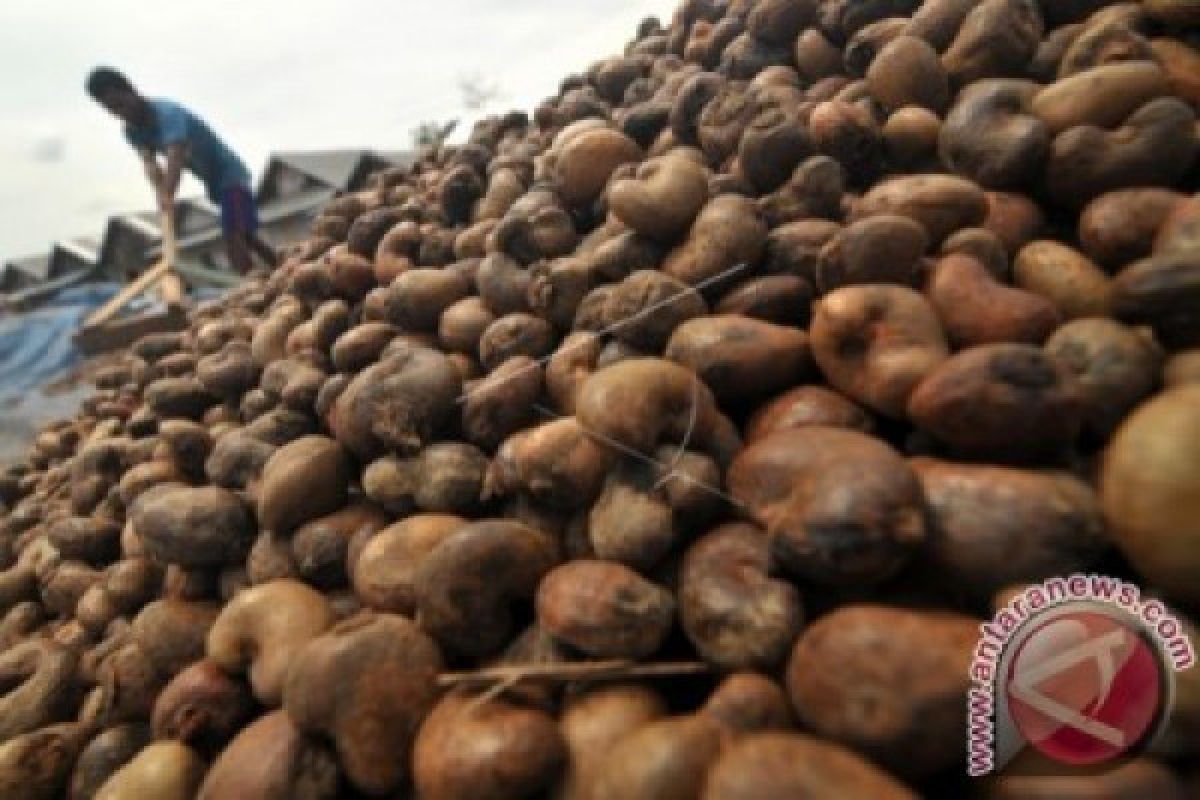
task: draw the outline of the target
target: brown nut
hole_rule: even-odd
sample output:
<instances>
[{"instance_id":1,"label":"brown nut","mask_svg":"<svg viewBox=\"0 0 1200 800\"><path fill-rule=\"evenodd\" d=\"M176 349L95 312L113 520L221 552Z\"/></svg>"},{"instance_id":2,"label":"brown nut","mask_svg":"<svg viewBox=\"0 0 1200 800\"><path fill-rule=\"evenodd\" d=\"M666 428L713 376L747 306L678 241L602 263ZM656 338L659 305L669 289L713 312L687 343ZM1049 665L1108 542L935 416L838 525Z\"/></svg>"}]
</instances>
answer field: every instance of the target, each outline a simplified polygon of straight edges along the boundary
<instances>
[{"instance_id":1,"label":"brown nut","mask_svg":"<svg viewBox=\"0 0 1200 800\"><path fill-rule=\"evenodd\" d=\"M1200 249L1179 251L1138 261L1122 270L1113 282L1113 309L1117 317L1125 321L1150 325L1161 342L1172 350L1200 345L1200 316L1196 313L1200 300Z\"/></svg>"},{"instance_id":2,"label":"brown nut","mask_svg":"<svg viewBox=\"0 0 1200 800\"><path fill-rule=\"evenodd\" d=\"M535 795L550 784L566 758L566 749L553 718L544 711L520 706L501 699L480 700L468 694L452 693L443 698L424 721L417 736L413 758L414 782L419 796L428 800L501 800Z\"/></svg>"},{"instance_id":3,"label":"brown nut","mask_svg":"<svg viewBox=\"0 0 1200 800\"><path fill-rule=\"evenodd\" d=\"M889 416L903 417L908 397L919 382L948 357L948 345L934 310L920 294L908 288L896 286L859 286L840 289L825 296L816 304L810 331L812 351L815 361L831 384L849 397Z\"/></svg>"},{"instance_id":4,"label":"brown nut","mask_svg":"<svg viewBox=\"0 0 1200 800\"><path fill-rule=\"evenodd\" d=\"M1135 568L1150 584L1162 589L1168 597L1184 603L1195 603L1200 597L1194 577L1198 568L1196 543L1200 535L1197 482L1198 471L1195 465L1200 434L1200 386L1192 384L1169 389L1142 404L1120 425L1108 446L1100 478L1100 488L1105 514L1119 547Z\"/></svg>"},{"instance_id":5,"label":"brown nut","mask_svg":"<svg viewBox=\"0 0 1200 800\"><path fill-rule=\"evenodd\" d=\"M908 217L891 214L880 214L862 219L843 228L821 249L816 268L817 289L824 294L844 286L865 284L888 283L915 285L921 268L921 260L929 244L928 238L922 225Z\"/></svg>"},{"instance_id":6,"label":"brown nut","mask_svg":"<svg viewBox=\"0 0 1200 800\"><path fill-rule=\"evenodd\" d=\"M1060 80L1041 90L1033 99L1030 107L1032 112L1045 123L1051 134L1056 135L1076 126L1114 127L1149 101L1166 94L1168 87L1165 73L1152 61L1128 61L1094 67Z\"/></svg>"},{"instance_id":7,"label":"brown nut","mask_svg":"<svg viewBox=\"0 0 1200 800\"><path fill-rule=\"evenodd\" d=\"M612 459L610 451L574 418L564 417L522 431L512 436L499 448L485 479L482 493L485 499L521 492L552 508L571 509L589 506L598 494Z\"/></svg>"},{"instance_id":8,"label":"brown nut","mask_svg":"<svg viewBox=\"0 0 1200 800\"><path fill-rule=\"evenodd\" d=\"M686 800L701 796L708 769L720 751L724 729L715 718L707 714L694 714L657 720L638 728L615 743L609 750L595 771L590 794L586 795L594 800Z\"/></svg>"},{"instance_id":9,"label":"brown nut","mask_svg":"<svg viewBox=\"0 0 1200 800\"><path fill-rule=\"evenodd\" d=\"M731 673L721 681L709 696L701 711L713 717L735 735L774 730L790 730L795 726L789 699L781 685L774 680L756 672L742 671Z\"/></svg>"},{"instance_id":10,"label":"brown nut","mask_svg":"<svg viewBox=\"0 0 1200 800\"><path fill-rule=\"evenodd\" d=\"M1080 214L1078 226L1080 243L1084 252L1098 263L1109 269L1118 269L1131 262L1149 256L1153 250L1155 238L1168 218L1186 198L1182 193L1163 189L1126 189L1103 194L1091 202Z\"/></svg>"},{"instance_id":11,"label":"brown nut","mask_svg":"<svg viewBox=\"0 0 1200 800\"><path fill-rule=\"evenodd\" d=\"M801 599L795 587L784 581L770 577L770 539L761 531L747 524L729 524L706 534L687 550L680 573L679 600L680 621L687 636L705 660L723 669L771 669L785 658L803 622Z\"/></svg>"},{"instance_id":12,"label":"brown nut","mask_svg":"<svg viewBox=\"0 0 1200 800\"><path fill-rule=\"evenodd\" d=\"M191 800L203 779L206 767L202 758L186 745L175 741L162 741L147 745L134 758L111 775L94 795L95 800L134 800L151 797L163 800Z\"/></svg>"},{"instance_id":13,"label":"brown nut","mask_svg":"<svg viewBox=\"0 0 1200 800\"><path fill-rule=\"evenodd\" d=\"M556 184L565 202L573 206L585 206L600 196L614 171L619 165L640 160L642 156L641 150L633 140L616 130L604 128L598 128L580 133L561 146L556 159Z\"/></svg>"},{"instance_id":14,"label":"brown nut","mask_svg":"<svg viewBox=\"0 0 1200 800\"><path fill-rule=\"evenodd\" d=\"M698 163L686 150L676 149L664 156L649 160L640 165L634 177L614 181L607 192L608 208L621 222L643 235L659 241L671 242L688 229L708 198L708 174L702 163Z\"/></svg>"},{"instance_id":15,"label":"brown nut","mask_svg":"<svg viewBox=\"0 0 1200 800\"><path fill-rule=\"evenodd\" d=\"M130 641L164 680L180 671L203 656L206 638L220 611L215 604L209 602L167 598L146 604L133 620L130 629Z\"/></svg>"},{"instance_id":16,"label":"brown nut","mask_svg":"<svg viewBox=\"0 0 1200 800\"><path fill-rule=\"evenodd\" d=\"M662 270L671 276L689 285L706 284L723 277L733 269L754 263L761 255L766 239L767 229L750 199L739 195L727 194L713 198L699 213L689 232L687 240L669 253L662 265Z\"/></svg>"},{"instance_id":17,"label":"brown nut","mask_svg":"<svg viewBox=\"0 0 1200 800\"><path fill-rule=\"evenodd\" d=\"M247 554L253 537L253 520L243 501L229 490L212 487L193 488L174 485L164 485L144 492L138 499L131 511L133 527L150 556L160 561L187 567L217 566L239 560Z\"/></svg>"},{"instance_id":18,"label":"brown nut","mask_svg":"<svg viewBox=\"0 0 1200 800\"><path fill-rule=\"evenodd\" d=\"M875 57L866 73L867 85L875 99L889 112L907 106L920 106L941 114L949 104L950 94L949 80L934 48L923 40L912 36L901 35L889 42Z\"/></svg>"},{"instance_id":19,"label":"brown nut","mask_svg":"<svg viewBox=\"0 0 1200 800\"><path fill-rule=\"evenodd\" d=\"M644 725L664 716L667 709L660 696L647 687L635 684L618 684L610 686L597 686L565 700L559 726L568 754L565 771L554 792L555 800L588 800L592 786L599 778L606 754L620 740Z\"/></svg>"},{"instance_id":20,"label":"brown nut","mask_svg":"<svg viewBox=\"0 0 1200 800\"><path fill-rule=\"evenodd\" d=\"M675 611L675 603L670 593L619 564L593 560L576 560L547 571L538 588L536 604L538 623L556 638L594 657L640 659L650 655L659 649L671 627Z\"/></svg>"},{"instance_id":21,"label":"brown nut","mask_svg":"<svg viewBox=\"0 0 1200 800\"><path fill-rule=\"evenodd\" d=\"M849 605L840 608L816 620L798 640L787 669L787 687L801 721L820 736L848 746L904 776L925 776L955 764L961 756L961 731L965 722L968 669L979 635L979 621L956 613L937 611L912 611L873 605Z\"/></svg>"},{"instance_id":22,"label":"brown nut","mask_svg":"<svg viewBox=\"0 0 1200 800\"><path fill-rule=\"evenodd\" d=\"M196 748L202 752L218 752L251 718L254 711L254 701L248 686L232 678L211 661L202 660L194 663L173 677L165 686L155 702L151 719L154 735L160 739L175 739Z\"/></svg>"},{"instance_id":23,"label":"brown nut","mask_svg":"<svg viewBox=\"0 0 1200 800\"><path fill-rule=\"evenodd\" d=\"M688 320L704 316L708 308L700 293L682 281L656 270L638 270L614 286L605 299L604 314L608 328L619 341L647 352L660 352L677 328Z\"/></svg>"},{"instance_id":24,"label":"brown nut","mask_svg":"<svg viewBox=\"0 0 1200 800\"><path fill-rule=\"evenodd\" d=\"M1018 462L1034 462L1056 456L1075 441L1082 423L1083 400L1080 385L1071 371L1033 346L1016 344L992 344L969 348L951 357L925 377L908 399L909 419L955 451L966 455Z\"/></svg>"},{"instance_id":25,"label":"brown nut","mask_svg":"<svg viewBox=\"0 0 1200 800\"><path fill-rule=\"evenodd\" d=\"M342 768L354 787L373 796L383 796L405 785L409 777L409 760L416 729L437 698L436 678L443 662L435 643L407 619L393 615L366 612L341 623L307 644L297 655L284 684L283 705L300 730L328 736L334 742Z\"/></svg>"},{"instance_id":26,"label":"brown nut","mask_svg":"<svg viewBox=\"0 0 1200 800\"><path fill-rule=\"evenodd\" d=\"M279 706L287 671L303 646L332 626L334 622L333 612L326 598L308 586L293 580L282 579L262 584L240 591L223 608L208 633L205 651L208 659L232 674L247 673L256 698L267 707Z\"/></svg>"},{"instance_id":27,"label":"brown nut","mask_svg":"<svg viewBox=\"0 0 1200 800\"><path fill-rule=\"evenodd\" d=\"M1131 410L1155 389L1162 369L1162 355L1148 339L1134 330L1109 319L1094 318L1075 320L1064 325L1046 341L1045 350L1048 355L1075 373L1082 391L1084 424L1085 429L1099 439L1106 439Z\"/></svg>"},{"instance_id":28,"label":"brown nut","mask_svg":"<svg viewBox=\"0 0 1200 800\"><path fill-rule=\"evenodd\" d=\"M478 656L494 653L511 635L513 605L531 600L542 577L559 559L556 543L540 531L510 520L482 520L463 527L440 541L418 564L414 581L418 624L450 652Z\"/></svg>"},{"instance_id":29,"label":"brown nut","mask_svg":"<svg viewBox=\"0 0 1200 800\"><path fill-rule=\"evenodd\" d=\"M466 440L489 451L494 449L509 436L528 426L536 417L535 405L541 396L543 387L543 372L540 364L528 356L516 355L501 364L482 379L467 386L462 397L461 423L463 436Z\"/></svg>"},{"instance_id":30,"label":"brown nut","mask_svg":"<svg viewBox=\"0 0 1200 800\"><path fill-rule=\"evenodd\" d=\"M0 684L5 689L0 699L0 744L57 722L66 721L74 711L78 695L76 676L78 657L72 650L47 639L29 638L0 654Z\"/></svg>"},{"instance_id":31,"label":"brown nut","mask_svg":"<svg viewBox=\"0 0 1200 800\"><path fill-rule=\"evenodd\" d=\"M416 610L415 574L423 558L447 538L467 524L467 519L447 514L415 514L384 529L368 540L352 564L351 578L355 593L366 606L379 610L412 616Z\"/></svg>"},{"instance_id":32,"label":"brown nut","mask_svg":"<svg viewBox=\"0 0 1200 800\"><path fill-rule=\"evenodd\" d=\"M925 538L924 502L918 481L904 460L886 444L860 433L843 429L812 426L776 432L748 446L735 460L728 475L729 491L770 535L772 558L789 573L831 585L875 583L896 573Z\"/></svg>"},{"instance_id":33,"label":"brown nut","mask_svg":"<svg viewBox=\"0 0 1200 800\"><path fill-rule=\"evenodd\" d=\"M868 797L880 800L914 800L918 796L888 774L851 750L808 735L788 733L757 733L740 739L721 754L712 768L704 789L703 800L740 800L753 797L802 797L814 800L835 800L846 797Z\"/></svg>"},{"instance_id":34,"label":"brown nut","mask_svg":"<svg viewBox=\"0 0 1200 800\"><path fill-rule=\"evenodd\" d=\"M1042 17L1037 3L1032 0L984 0L965 16L952 41L942 56L942 63L953 83L962 86L986 78L1019 76L1035 53L1044 33Z\"/></svg>"},{"instance_id":35,"label":"brown nut","mask_svg":"<svg viewBox=\"0 0 1200 800\"><path fill-rule=\"evenodd\" d=\"M736 315L713 315L690 320L680 325L671 336L664 352L666 358L691 369L712 391L718 402L725 405L755 401L802 381L811 370L807 335L797 328L779 325Z\"/></svg>"},{"instance_id":36,"label":"brown nut","mask_svg":"<svg viewBox=\"0 0 1200 800\"><path fill-rule=\"evenodd\" d=\"M991 189L1011 189L1029 185L1039 177L1049 151L1051 137L1047 125L1030 112L1030 104L1039 86L1029 81L1006 79L991 79L973 83L960 92L939 133L938 149L943 163L953 171Z\"/></svg>"},{"instance_id":37,"label":"brown nut","mask_svg":"<svg viewBox=\"0 0 1200 800\"><path fill-rule=\"evenodd\" d=\"M1064 319L1073 319L1109 315L1112 303L1112 286L1108 276L1082 254L1068 246L1052 240L1038 240L1027 245L1018 252L1013 264L1013 275L1016 285L1047 299Z\"/></svg>"},{"instance_id":38,"label":"brown nut","mask_svg":"<svg viewBox=\"0 0 1200 800\"><path fill-rule=\"evenodd\" d=\"M848 428L870 433L875 425L870 414L837 392L820 386L801 386L783 393L756 410L747 423L745 428L747 445L776 431L813 425Z\"/></svg>"},{"instance_id":39,"label":"brown nut","mask_svg":"<svg viewBox=\"0 0 1200 800\"><path fill-rule=\"evenodd\" d=\"M927 290L952 345L961 347L1000 342L1019 342L1039 344L1060 324L1061 318L1054 305L1040 294L1006 286L998 282L981 262L971 256L954 254L943 258L937 263Z\"/></svg>"},{"instance_id":40,"label":"brown nut","mask_svg":"<svg viewBox=\"0 0 1200 800\"><path fill-rule=\"evenodd\" d=\"M869 190L855 206L852 220L885 213L906 216L922 224L932 244L937 245L954 232L962 228L977 226L984 221L989 207L984 193L976 184L958 177L945 175L916 175L889 179Z\"/></svg>"},{"instance_id":41,"label":"brown nut","mask_svg":"<svg viewBox=\"0 0 1200 800\"><path fill-rule=\"evenodd\" d=\"M979 466L920 458L912 462L928 501L931 517L928 553L940 576L947 578L954 588L975 597L988 597L1007 585L1030 583L1090 568L1109 545L1098 497L1087 484L1065 472L1023 470L996 466Z\"/></svg>"},{"instance_id":42,"label":"brown nut","mask_svg":"<svg viewBox=\"0 0 1200 800\"><path fill-rule=\"evenodd\" d=\"M100 787L118 769L128 762L152 740L152 734L147 724L135 723L111 727L97 734L80 752L72 771L67 796L71 800L92 800Z\"/></svg>"},{"instance_id":43,"label":"brown nut","mask_svg":"<svg viewBox=\"0 0 1200 800\"><path fill-rule=\"evenodd\" d=\"M339 771L336 757L320 742L301 734L284 711L280 710L265 714L243 729L215 760L205 777L197 795L197 800L240 800L251 797L267 800L331 800L339 796Z\"/></svg>"},{"instance_id":44,"label":"brown nut","mask_svg":"<svg viewBox=\"0 0 1200 800\"><path fill-rule=\"evenodd\" d=\"M350 475L349 459L343 448L335 440L322 436L308 436L296 440L278 449L266 463L257 490L257 517L262 528L284 535L311 520L337 510L345 503Z\"/></svg>"}]
</instances>

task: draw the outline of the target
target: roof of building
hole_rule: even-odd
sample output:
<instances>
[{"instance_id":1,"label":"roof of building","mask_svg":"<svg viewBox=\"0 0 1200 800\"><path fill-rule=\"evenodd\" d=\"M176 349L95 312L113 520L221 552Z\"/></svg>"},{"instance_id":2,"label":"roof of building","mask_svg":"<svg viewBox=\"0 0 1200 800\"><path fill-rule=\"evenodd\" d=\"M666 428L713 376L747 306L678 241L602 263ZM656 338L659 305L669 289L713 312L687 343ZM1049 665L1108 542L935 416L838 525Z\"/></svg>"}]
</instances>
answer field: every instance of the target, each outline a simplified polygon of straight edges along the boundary
<instances>
[{"instance_id":1,"label":"roof of building","mask_svg":"<svg viewBox=\"0 0 1200 800\"><path fill-rule=\"evenodd\" d=\"M301 215L314 215L337 193L362 187L370 173L384 165L406 166L414 158L410 151L354 149L279 152L272 154L258 186L259 216L266 234L274 224L284 225L278 233L285 238L295 237ZM134 210L110 215L101 238L81 237L56 242L50 252L7 260L0 271L0 291L24 288L30 284L49 283L67 272L74 276L84 272L122 278L152 262L160 248L159 212L155 210ZM176 210L180 258L187 258L189 249L209 249L221 239L219 212L205 197L180 198ZM281 174L291 180L279 180Z\"/></svg>"}]
</instances>

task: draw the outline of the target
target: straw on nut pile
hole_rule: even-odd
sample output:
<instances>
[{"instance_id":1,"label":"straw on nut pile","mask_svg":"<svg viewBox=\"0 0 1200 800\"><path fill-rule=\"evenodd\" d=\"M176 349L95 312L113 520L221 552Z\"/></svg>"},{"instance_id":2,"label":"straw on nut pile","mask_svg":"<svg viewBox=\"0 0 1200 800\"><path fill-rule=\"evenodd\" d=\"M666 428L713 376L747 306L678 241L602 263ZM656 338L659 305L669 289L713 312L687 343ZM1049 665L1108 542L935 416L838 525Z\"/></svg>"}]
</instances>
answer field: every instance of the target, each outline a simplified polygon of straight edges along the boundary
<instances>
[{"instance_id":1,"label":"straw on nut pile","mask_svg":"<svg viewBox=\"0 0 1200 800\"><path fill-rule=\"evenodd\" d=\"M1200 11L1192 0L688 0L667 25L647 19L623 53L592 65L534 111L484 119L461 146L443 148L330 203L283 267L194 312L189 331L140 340L75 419L49 427L0 483L0 796L7 798L374 798L571 800L982 797L1182 797L1200 752L1200 695L1196 670L1183 674L1163 740L1117 772L1062 779L1012 775L973 785L964 777L965 693L980 622L1010 588L1083 569L1123 575L1190 615L1200 610Z\"/></svg>"}]
</instances>

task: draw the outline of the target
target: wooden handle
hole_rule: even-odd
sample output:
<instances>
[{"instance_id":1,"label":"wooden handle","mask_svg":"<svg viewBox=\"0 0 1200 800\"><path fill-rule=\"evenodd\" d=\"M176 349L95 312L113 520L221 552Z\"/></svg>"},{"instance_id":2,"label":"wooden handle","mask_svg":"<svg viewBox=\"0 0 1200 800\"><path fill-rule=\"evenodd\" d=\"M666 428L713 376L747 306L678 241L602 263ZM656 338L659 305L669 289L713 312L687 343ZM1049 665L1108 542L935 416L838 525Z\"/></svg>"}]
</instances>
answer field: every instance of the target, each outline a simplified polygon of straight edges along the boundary
<instances>
[{"instance_id":1,"label":"wooden handle","mask_svg":"<svg viewBox=\"0 0 1200 800\"><path fill-rule=\"evenodd\" d=\"M167 273L167 263L160 261L128 284L116 295L85 320L85 326L98 326L108 321L132 299L147 290Z\"/></svg>"},{"instance_id":2,"label":"wooden handle","mask_svg":"<svg viewBox=\"0 0 1200 800\"><path fill-rule=\"evenodd\" d=\"M176 242L172 211L162 211L160 217L160 223L162 234L162 245L161 258L163 262L167 264L169 270L173 270L177 259Z\"/></svg>"}]
</instances>

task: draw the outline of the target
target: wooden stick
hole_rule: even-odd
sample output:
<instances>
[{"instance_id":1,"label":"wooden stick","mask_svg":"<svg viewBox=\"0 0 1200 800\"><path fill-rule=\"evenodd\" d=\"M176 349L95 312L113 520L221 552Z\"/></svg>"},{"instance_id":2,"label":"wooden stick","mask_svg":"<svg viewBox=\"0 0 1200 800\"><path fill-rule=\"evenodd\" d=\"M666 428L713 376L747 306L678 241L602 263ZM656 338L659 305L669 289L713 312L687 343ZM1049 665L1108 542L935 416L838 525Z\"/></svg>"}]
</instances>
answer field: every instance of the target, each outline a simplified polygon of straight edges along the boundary
<instances>
[{"instance_id":1,"label":"wooden stick","mask_svg":"<svg viewBox=\"0 0 1200 800\"><path fill-rule=\"evenodd\" d=\"M135 297L146 291L163 277L167 272L168 267L166 263L160 260L157 264L148 269L128 284L112 298L86 319L84 327L92 327L102 325L110 319Z\"/></svg>"},{"instance_id":2,"label":"wooden stick","mask_svg":"<svg viewBox=\"0 0 1200 800\"><path fill-rule=\"evenodd\" d=\"M438 676L438 685L445 687L464 685L484 685L496 683L515 683L524 680L539 680L561 682L623 679L628 678L696 674L702 674L710 671L709 666L702 662L641 663L624 660L557 664L508 665L480 669L476 671L444 673Z\"/></svg>"},{"instance_id":3,"label":"wooden stick","mask_svg":"<svg viewBox=\"0 0 1200 800\"><path fill-rule=\"evenodd\" d=\"M160 297L169 309L181 309L184 304L184 283L175 270L175 265L177 258L176 240L174 230L173 216L171 211L163 211L160 216L160 224L162 232L162 262L167 266L167 270L159 286Z\"/></svg>"}]
</instances>

